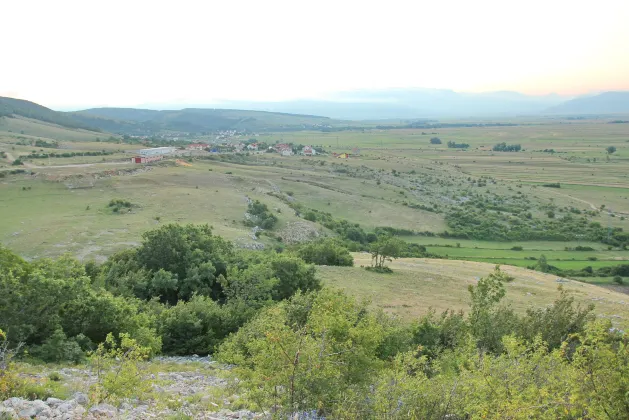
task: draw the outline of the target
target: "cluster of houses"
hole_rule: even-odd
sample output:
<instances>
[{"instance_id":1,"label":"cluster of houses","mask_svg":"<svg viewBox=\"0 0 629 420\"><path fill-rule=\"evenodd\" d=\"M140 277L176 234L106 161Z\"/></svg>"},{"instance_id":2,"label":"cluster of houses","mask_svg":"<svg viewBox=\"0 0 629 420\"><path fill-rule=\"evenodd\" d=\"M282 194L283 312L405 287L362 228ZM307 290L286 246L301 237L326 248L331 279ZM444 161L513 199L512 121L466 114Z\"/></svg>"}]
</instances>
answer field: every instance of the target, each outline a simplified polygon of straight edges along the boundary
<instances>
[{"instance_id":1,"label":"cluster of houses","mask_svg":"<svg viewBox=\"0 0 629 420\"><path fill-rule=\"evenodd\" d=\"M281 143L283 144L278 144L269 148L271 150L273 150L283 156L290 156L294 155L293 148L289 144L285 144ZM300 153L301 155L308 156L313 156L317 154L316 150L311 146L304 146Z\"/></svg>"}]
</instances>

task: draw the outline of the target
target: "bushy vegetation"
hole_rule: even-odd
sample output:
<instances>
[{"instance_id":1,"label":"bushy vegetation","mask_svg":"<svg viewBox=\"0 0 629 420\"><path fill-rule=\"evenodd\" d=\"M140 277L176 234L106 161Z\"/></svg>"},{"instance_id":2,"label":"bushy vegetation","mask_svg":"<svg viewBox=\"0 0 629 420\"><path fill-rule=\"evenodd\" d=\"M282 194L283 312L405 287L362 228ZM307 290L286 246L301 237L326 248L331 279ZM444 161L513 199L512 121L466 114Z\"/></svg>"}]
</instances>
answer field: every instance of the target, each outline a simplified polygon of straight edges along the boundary
<instances>
[{"instance_id":1,"label":"bushy vegetation","mask_svg":"<svg viewBox=\"0 0 629 420\"><path fill-rule=\"evenodd\" d=\"M133 205L130 201L121 199L112 199L108 204L108 208L114 213L120 213L123 211L130 211L130 210L133 206Z\"/></svg>"},{"instance_id":2,"label":"bushy vegetation","mask_svg":"<svg viewBox=\"0 0 629 420\"><path fill-rule=\"evenodd\" d=\"M521 145L519 144L508 145L504 142L497 144L493 146L492 150L494 151L505 152L519 152L521 149Z\"/></svg>"},{"instance_id":3,"label":"bushy vegetation","mask_svg":"<svg viewBox=\"0 0 629 420\"><path fill-rule=\"evenodd\" d=\"M23 343L31 355L52 362L84 360L86 352L94 350L111 333L116 337L124 333L143 347L150 349L150 356L162 351L173 354L208 354L223 339L249 319L261 308L291 296L299 290L308 291L321 288L313 267L296 256L274 253L235 253L232 244L213 234L209 226L181 225L164 225L158 229L144 233L142 246L115 254L100 266L90 263L85 266L67 256L54 260L44 259L29 263L4 248L0 248L0 326L15 343Z\"/></svg>"},{"instance_id":4,"label":"bushy vegetation","mask_svg":"<svg viewBox=\"0 0 629 420\"><path fill-rule=\"evenodd\" d=\"M275 225L277 223L278 219L273 213L269 211L267 205L257 200L253 201L250 201L248 205L248 209L245 220L245 225L250 226L258 226L264 229L272 229Z\"/></svg>"},{"instance_id":5,"label":"bushy vegetation","mask_svg":"<svg viewBox=\"0 0 629 420\"><path fill-rule=\"evenodd\" d=\"M143 395L151 386L142 362L161 351L168 354L205 354L215 352L218 360L233 364L233 386L240 399L239 404L282 417L305 411L330 418L558 418L628 417L629 409L625 401L629 383L629 356L626 336L612 330L609 321L594 320L593 306L579 307L568 293L560 289L555 304L518 315L505 303L505 284L515 280L498 268L469 287L471 305L467 313L447 311L437 316L434 311L410 324L370 308L369 302L359 302L337 290L322 288L313 268L297 255L316 262L347 258L347 252L337 240L327 239L285 253L236 251L230 243L214 235L208 226L166 225L145 234L140 247L120 252L101 265L83 265L69 257L28 262L0 247L0 327L14 343L23 343L31 356L54 362L76 362L86 359L97 375L89 393L94 402L114 402ZM0 396L24 395L23 386L10 368L13 351L0 331ZM401 255L408 245L396 238L382 233L371 244L375 267L385 268L386 258ZM629 276L628 266L614 269L615 275Z\"/></svg>"},{"instance_id":6,"label":"bushy vegetation","mask_svg":"<svg viewBox=\"0 0 629 420\"><path fill-rule=\"evenodd\" d=\"M448 148L462 149L466 149L470 147L470 145L465 143L457 143L453 141L448 141L447 144Z\"/></svg>"},{"instance_id":7,"label":"bushy vegetation","mask_svg":"<svg viewBox=\"0 0 629 420\"><path fill-rule=\"evenodd\" d=\"M609 321L595 321L590 308L576 307L572 299L562 290L553 305L518 316L502 303L505 295L504 283L513 280L497 269L470 288L471 305L468 315L446 311L440 317L432 313L409 325L369 309L366 305L333 290L302 294L264 310L221 345L218 359L236 365L233 373L243 400L259 411L285 415L308 412L331 418L414 418L431 419L454 418L625 418L629 412L624 400L629 384L629 355L624 335L609 330Z\"/></svg>"},{"instance_id":8,"label":"bushy vegetation","mask_svg":"<svg viewBox=\"0 0 629 420\"><path fill-rule=\"evenodd\" d=\"M620 228L614 228L610 231L599 223L590 221L587 214L577 214L569 210L559 218L555 207L539 207L547 214L548 218L535 218L530 211L531 203L522 194L511 197L472 195L469 199L446 214L445 219L449 230L442 235L448 237L484 240L513 241L536 240L570 241L584 238L589 241L606 243L615 246L620 246L629 243L629 235Z\"/></svg>"},{"instance_id":9,"label":"bushy vegetation","mask_svg":"<svg viewBox=\"0 0 629 420\"><path fill-rule=\"evenodd\" d=\"M324 239L319 241L308 243L299 247L297 252L300 258L309 263L318 265L341 266L353 266L353 258L349 252L339 241L332 239Z\"/></svg>"},{"instance_id":10,"label":"bushy vegetation","mask_svg":"<svg viewBox=\"0 0 629 420\"><path fill-rule=\"evenodd\" d=\"M440 138L436 137L432 137L430 140L430 143L433 144L442 144L442 140L441 142Z\"/></svg>"},{"instance_id":11,"label":"bushy vegetation","mask_svg":"<svg viewBox=\"0 0 629 420\"><path fill-rule=\"evenodd\" d=\"M552 188L561 188L561 187L560 183L556 182L558 183L546 183L542 185L543 187Z\"/></svg>"}]
</instances>

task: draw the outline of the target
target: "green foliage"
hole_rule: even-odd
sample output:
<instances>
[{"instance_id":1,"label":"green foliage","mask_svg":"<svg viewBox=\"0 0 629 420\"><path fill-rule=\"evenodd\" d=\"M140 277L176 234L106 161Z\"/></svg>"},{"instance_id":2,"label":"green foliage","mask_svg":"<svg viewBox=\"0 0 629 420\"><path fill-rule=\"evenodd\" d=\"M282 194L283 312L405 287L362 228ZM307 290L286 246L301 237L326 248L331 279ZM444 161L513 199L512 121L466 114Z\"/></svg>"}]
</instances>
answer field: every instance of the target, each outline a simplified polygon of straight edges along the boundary
<instances>
[{"instance_id":1,"label":"green foliage","mask_svg":"<svg viewBox=\"0 0 629 420\"><path fill-rule=\"evenodd\" d=\"M519 152L521 149L521 145L519 144L508 145L504 142L497 144L493 146L492 150L494 151L505 152Z\"/></svg>"},{"instance_id":2,"label":"green foliage","mask_svg":"<svg viewBox=\"0 0 629 420\"><path fill-rule=\"evenodd\" d=\"M519 323L518 329L518 335L533 342L536 337L540 337L548 347L552 349L557 348L572 334L584 331L586 324L594 320L594 316L592 313L595 305L590 305L586 308L574 307L574 298L568 295L566 291L560 288L560 296L552 305L545 308L531 308L527 309L526 314Z\"/></svg>"},{"instance_id":3,"label":"green foliage","mask_svg":"<svg viewBox=\"0 0 629 420\"><path fill-rule=\"evenodd\" d=\"M430 140L430 144L442 144L442 140L441 142L440 138L436 137L432 137Z\"/></svg>"},{"instance_id":4,"label":"green foliage","mask_svg":"<svg viewBox=\"0 0 629 420\"><path fill-rule=\"evenodd\" d=\"M250 401L263 410L270 406L277 413L290 413L305 409L328 407L346 390L355 385L366 383L372 370L381 364L376 354L384 338L383 329L374 316L365 312L365 307L339 293L324 290L316 295L313 300L296 297L300 302L309 306L298 310L292 306L298 302L285 302L265 310L222 345L218 356L221 361L238 364L237 373ZM295 322L295 311L300 313L299 322Z\"/></svg>"},{"instance_id":5,"label":"green foliage","mask_svg":"<svg viewBox=\"0 0 629 420\"><path fill-rule=\"evenodd\" d=\"M606 150L608 154L612 154L616 152L616 150L617 150L615 146L610 146L606 148Z\"/></svg>"},{"instance_id":6,"label":"green foliage","mask_svg":"<svg viewBox=\"0 0 629 420\"><path fill-rule=\"evenodd\" d=\"M21 385L21 382L13 370L12 360L19 349L11 349L5 332L0 328L0 400L4 400L14 395Z\"/></svg>"},{"instance_id":7,"label":"green foliage","mask_svg":"<svg viewBox=\"0 0 629 420\"><path fill-rule=\"evenodd\" d=\"M85 355L76 339L69 340L61 328L59 328L40 346L34 347L30 352L31 355L40 359L46 362L53 362L57 363L66 361L74 363L78 363L83 359Z\"/></svg>"},{"instance_id":8,"label":"green foliage","mask_svg":"<svg viewBox=\"0 0 629 420\"><path fill-rule=\"evenodd\" d=\"M127 334L122 333L116 339L113 334L108 334L104 343L99 344L98 348L90 355L89 362L97 378L96 383L90 387L90 400L97 403L105 401L117 403L124 399L134 397L139 397L151 390L152 382L145 371L145 366L141 363L149 357L151 350L141 346Z\"/></svg>"},{"instance_id":9,"label":"green foliage","mask_svg":"<svg viewBox=\"0 0 629 420\"><path fill-rule=\"evenodd\" d=\"M370 252L372 256L372 264L375 269L384 269L386 261L392 261L392 259L399 257L404 247L404 243L400 239L393 237L383 237L385 236L379 238L377 242L371 244L370 248Z\"/></svg>"},{"instance_id":10,"label":"green foliage","mask_svg":"<svg viewBox=\"0 0 629 420\"><path fill-rule=\"evenodd\" d=\"M617 246L625 241L629 242L629 236L619 228L612 229L610 238L608 230L598 223L589 221L586 215L577 216L569 213L560 218L555 214L555 209L547 208L539 209L544 211L549 218L534 218L530 213L530 202L523 196L509 197L486 197L479 195L465 202L445 215L445 220L448 225L449 229L443 236L470 239L508 241L543 240L566 241L586 240L609 243Z\"/></svg>"},{"instance_id":11,"label":"green foliage","mask_svg":"<svg viewBox=\"0 0 629 420\"><path fill-rule=\"evenodd\" d=\"M277 217L268 209L267 205L257 200L250 202L248 206L247 217L245 221L245 225L250 226L258 226L264 229L272 229L278 221Z\"/></svg>"},{"instance_id":12,"label":"green foliage","mask_svg":"<svg viewBox=\"0 0 629 420\"><path fill-rule=\"evenodd\" d=\"M125 272L124 277L133 284L121 285L138 297L145 299L158 296L162 301L174 304L180 299L187 300L195 293L217 299L221 297L221 289L218 278L227 274L228 261L233 255L233 246L222 238L213 235L210 227L206 225L184 225L169 224L143 234L143 242L136 253L124 254L119 258L120 264L104 265L105 282L118 283L116 272Z\"/></svg>"},{"instance_id":13,"label":"green foliage","mask_svg":"<svg viewBox=\"0 0 629 420\"><path fill-rule=\"evenodd\" d=\"M557 183L548 183L542 184L543 187L552 188L561 188L561 187L560 183L556 182Z\"/></svg>"},{"instance_id":14,"label":"green foliage","mask_svg":"<svg viewBox=\"0 0 629 420\"><path fill-rule=\"evenodd\" d=\"M447 145L449 149L450 148L461 149L466 149L470 147L470 145L465 143L457 143L453 141L448 141Z\"/></svg>"},{"instance_id":15,"label":"green foliage","mask_svg":"<svg viewBox=\"0 0 629 420\"><path fill-rule=\"evenodd\" d=\"M469 316L470 331L475 338L478 348L486 351L497 352L502 349L502 337L513 331L517 322L517 318L511 309L500 304L506 293L504 284L514 279L500 270L497 265L494 272L480 279L475 287L471 284L468 288L471 299L471 306Z\"/></svg>"},{"instance_id":16,"label":"green foliage","mask_svg":"<svg viewBox=\"0 0 629 420\"><path fill-rule=\"evenodd\" d=\"M216 343L215 332L220 326L220 305L204 296L197 296L188 302L180 301L177 305L162 312L159 318L159 331L162 336L164 352L168 354L208 354Z\"/></svg>"},{"instance_id":17,"label":"green foliage","mask_svg":"<svg viewBox=\"0 0 629 420\"><path fill-rule=\"evenodd\" d=\"M81 357L78 347L82 350L87 350L104 340L109 332L121 333L126 332L143 341L152 348L154 353L159 351L161 344L151 331L152 320L145 314L141 314L137 301L114 296L109 292L93 288L82 264L68 257L63 257L56 260L43 259L29 264L7 250L0 248L0 328L4 329L18 342L23 342L36 355L54 360L60 360L65 357L77 362Z\"/></svg>"},{"instance_id":18,"label":"green foliage","mask_svg":"<svg viewBox=\"0 0 629 420\"><path fill-rule=\"evenodd\" d=\"M299 247L297 252L298 256L308 263L319 265L336 266L353 266L353 258L349 252L350 251L337 241L333 239L324 239L319 241L308 243Z\"/></svg>"},{"instance_id":19,"label":"green foliage","mask_svg":"<svg viewBox=\"0 0 629 420\"><path fill-rule=\"evenodd\" d=\"M111 211L115 213L119 213L123 211L130 211L130 209L135 206L130 202L127 200L117 199L111 199L107 206Z\"/></svg>"}]
</instances>

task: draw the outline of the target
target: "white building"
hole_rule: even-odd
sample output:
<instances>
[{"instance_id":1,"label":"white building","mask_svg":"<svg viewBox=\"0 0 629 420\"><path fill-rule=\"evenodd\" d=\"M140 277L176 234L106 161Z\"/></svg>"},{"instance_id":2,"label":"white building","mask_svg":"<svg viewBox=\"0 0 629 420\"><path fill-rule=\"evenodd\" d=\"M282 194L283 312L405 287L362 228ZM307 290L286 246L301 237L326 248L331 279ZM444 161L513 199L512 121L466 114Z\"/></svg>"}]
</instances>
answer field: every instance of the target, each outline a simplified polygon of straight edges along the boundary
<instances>
[{"instance_id":1,"label":"white building","mask_svg":"<svg viewBox=\"0 0 629 420\"><path fill-rule=\"evenodd\" d=\"M174 147L160 147L156 148L141 149L138 153L143 156L150 156L163 155L171 153L175 151L177 149Z\"/></svg>"}]
</instances>

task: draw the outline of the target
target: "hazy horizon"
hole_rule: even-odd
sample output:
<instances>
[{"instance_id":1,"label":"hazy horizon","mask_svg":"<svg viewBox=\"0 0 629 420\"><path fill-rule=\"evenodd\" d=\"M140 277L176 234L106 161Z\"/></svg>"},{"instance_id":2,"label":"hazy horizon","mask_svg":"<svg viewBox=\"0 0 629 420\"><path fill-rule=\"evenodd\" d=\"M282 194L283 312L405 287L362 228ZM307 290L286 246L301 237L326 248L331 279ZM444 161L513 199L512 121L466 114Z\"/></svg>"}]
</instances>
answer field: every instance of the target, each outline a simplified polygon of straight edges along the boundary
<instances>
[{"instance_id":1,"label":"hazy horizon","mask_svg":"<svg viewBox=\"0 0 629 420\"><path fill-rule=\"evenodd\" d=\"M280 0L267 2L239 1L208 4L182 0L174 5L142 0L131 2L114 1L98 3L69 0L54 2L28 0L3 6L8 18L0 28L0 36L7 41L3 47L7 63L0 68L0 95L31 100L54 109L74 109L103 106L134 107L150 104L213 104L223 101L271 102L304 99L329 99L341 92L395 88L449 89L458 92L485 92L508 91L540 96L554 94L571 97L599 92L629 90L629 3L624 0L601 0L595 8L563 0L507 3L495 0L483 0L479 2L449 1L431 4L392 0L384 6L355 1L303 3Z\"/></svg>"}]
</instances>

